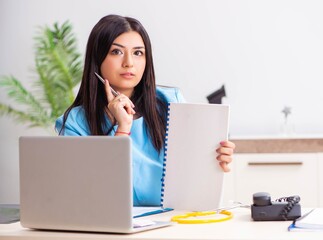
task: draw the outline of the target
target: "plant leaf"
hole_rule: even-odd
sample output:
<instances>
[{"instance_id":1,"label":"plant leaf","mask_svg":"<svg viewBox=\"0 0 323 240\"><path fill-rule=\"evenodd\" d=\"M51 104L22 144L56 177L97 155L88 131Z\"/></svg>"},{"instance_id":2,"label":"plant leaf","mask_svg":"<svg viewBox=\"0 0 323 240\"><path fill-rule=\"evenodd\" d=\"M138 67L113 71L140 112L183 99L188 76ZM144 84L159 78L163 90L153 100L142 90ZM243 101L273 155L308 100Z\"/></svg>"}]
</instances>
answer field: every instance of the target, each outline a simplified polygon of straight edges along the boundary
<instances>
[{"instance_id":1,"label":"plant leaf","mask_svg":"<svg viewBox=\"0 0 323 240\"><path fill-rule=\"evenodd\" d=\"M55 120L71 105L75 98L73 89L80 82L82 74L82 59L80 54L77 50L77 45L76 38L72 31L72 25L67 21L61 25L57 22L50 26L39 27L37 33L34 38L35 44L35 70L37 74L32 84L32 91L28 91L21 83L21 82L12 76L5 76L0 78L0 87L6 88L8 97L16 103L17 107L12 106L0 103L0 115L7 115L12 117L17 121L23 123L30 123L29 127L40 126L47 127L53 125ZM22 108L21 111L16 107Z\"/></svg>"}]
</instances>

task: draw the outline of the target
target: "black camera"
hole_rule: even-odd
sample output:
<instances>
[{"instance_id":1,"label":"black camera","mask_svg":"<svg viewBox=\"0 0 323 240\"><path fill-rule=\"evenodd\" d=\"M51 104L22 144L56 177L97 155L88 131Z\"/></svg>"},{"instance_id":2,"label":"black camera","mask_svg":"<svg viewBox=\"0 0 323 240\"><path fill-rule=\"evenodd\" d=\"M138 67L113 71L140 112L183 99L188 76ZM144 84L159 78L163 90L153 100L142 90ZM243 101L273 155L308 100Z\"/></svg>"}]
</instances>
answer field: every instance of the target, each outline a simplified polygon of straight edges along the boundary
<instances>
[{"instance_id":1,"label":"black camera","mask_svg":"<svg viewBox=\"0 0 323 240\"><path fill-rule=\"evenodd\" d=\"M253 194L253 203L251 206L251 215L253 220L258 221L279 221L294 220L301 216L301 207L299 203L301 197L297 196L294 196L281 198L271 202L270 194L264 192L261 192Z\"/></svg>"}]
</instances>

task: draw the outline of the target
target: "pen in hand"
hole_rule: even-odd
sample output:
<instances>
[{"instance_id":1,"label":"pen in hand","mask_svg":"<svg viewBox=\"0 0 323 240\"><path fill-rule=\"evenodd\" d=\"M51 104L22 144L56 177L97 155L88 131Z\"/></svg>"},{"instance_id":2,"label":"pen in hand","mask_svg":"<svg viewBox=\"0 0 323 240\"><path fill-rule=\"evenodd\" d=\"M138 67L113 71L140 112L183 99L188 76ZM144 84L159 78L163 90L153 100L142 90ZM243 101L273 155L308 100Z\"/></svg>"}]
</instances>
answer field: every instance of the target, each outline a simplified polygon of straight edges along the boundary
<instances>
[{"instance_id":1,"label":"pen in hand","mask_svg":"<svg viewBox=\"0 0 323 240\"><path fill-rule=\"evenodd\" d=\"M105 84L105 81L100 75L95 72L94 71L95 74L102 83ZM110 88L112 93L115 97L119 95L110 85Z\"/></svg>"},{"instance_id":2,"label":"pen in hand","mask_svg":"<svg viewBox=\"0 0 323 240\"><path fill-rule=\"evenodd\" d=\"M125 108L128 113L130 113L135 114L134 107L133 103L130 101L131 103L131 110L127 110L126 106ZM105 85L105 81L100 75L95 72L94 72L95 74L101 82ZM119 96L119 93L117 92L110 86L110 89L112 93L115 97ZM120 99L119 100L120 102Z\"/></svg>"}]
</instances>

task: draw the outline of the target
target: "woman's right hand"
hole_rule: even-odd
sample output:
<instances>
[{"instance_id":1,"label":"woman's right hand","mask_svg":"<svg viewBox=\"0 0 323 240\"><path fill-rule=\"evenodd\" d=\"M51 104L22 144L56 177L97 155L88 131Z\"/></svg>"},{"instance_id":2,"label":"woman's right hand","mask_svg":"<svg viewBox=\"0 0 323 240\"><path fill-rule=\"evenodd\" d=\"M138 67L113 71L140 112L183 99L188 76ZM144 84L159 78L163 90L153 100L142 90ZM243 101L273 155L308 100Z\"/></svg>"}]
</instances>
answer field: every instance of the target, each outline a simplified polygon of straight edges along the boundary
<instances>
[{"instance_id":1,"label":"woman's right hand","mask_svg":"<svg viewBox=\"0 0 323 240\"><path fill-rule=\"evenodd\" d=\"M130 133L131 128L133 120L133 116L135 112L133 108L135 107L131 100L125 95L124 94L120 94L116 97L112 94L110 86L108 80L105 80L105 89L109 103L108 106L109 111L114 118L116 119L118 126L118 127L117 131Z\"/></svg>"}]
</instances>

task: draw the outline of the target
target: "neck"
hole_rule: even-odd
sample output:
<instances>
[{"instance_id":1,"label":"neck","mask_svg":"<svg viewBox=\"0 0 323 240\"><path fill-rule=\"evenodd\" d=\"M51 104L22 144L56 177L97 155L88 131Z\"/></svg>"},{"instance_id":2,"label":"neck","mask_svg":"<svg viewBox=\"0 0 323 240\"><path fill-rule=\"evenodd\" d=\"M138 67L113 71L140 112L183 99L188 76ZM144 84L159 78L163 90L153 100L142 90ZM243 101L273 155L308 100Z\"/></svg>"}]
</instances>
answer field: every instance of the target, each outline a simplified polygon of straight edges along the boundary
<instances>
[{"instance_id":1,"label":"neck","mask_svg":"<svg viewBox=\"0 0 323 240\"><path fill-rule=\"evenodd\" d=\"M135 89L123 89L113 88L120 93L121 93L126 96L130 99L133 94L134 90Z\"/></svg>"}]
</instances>

